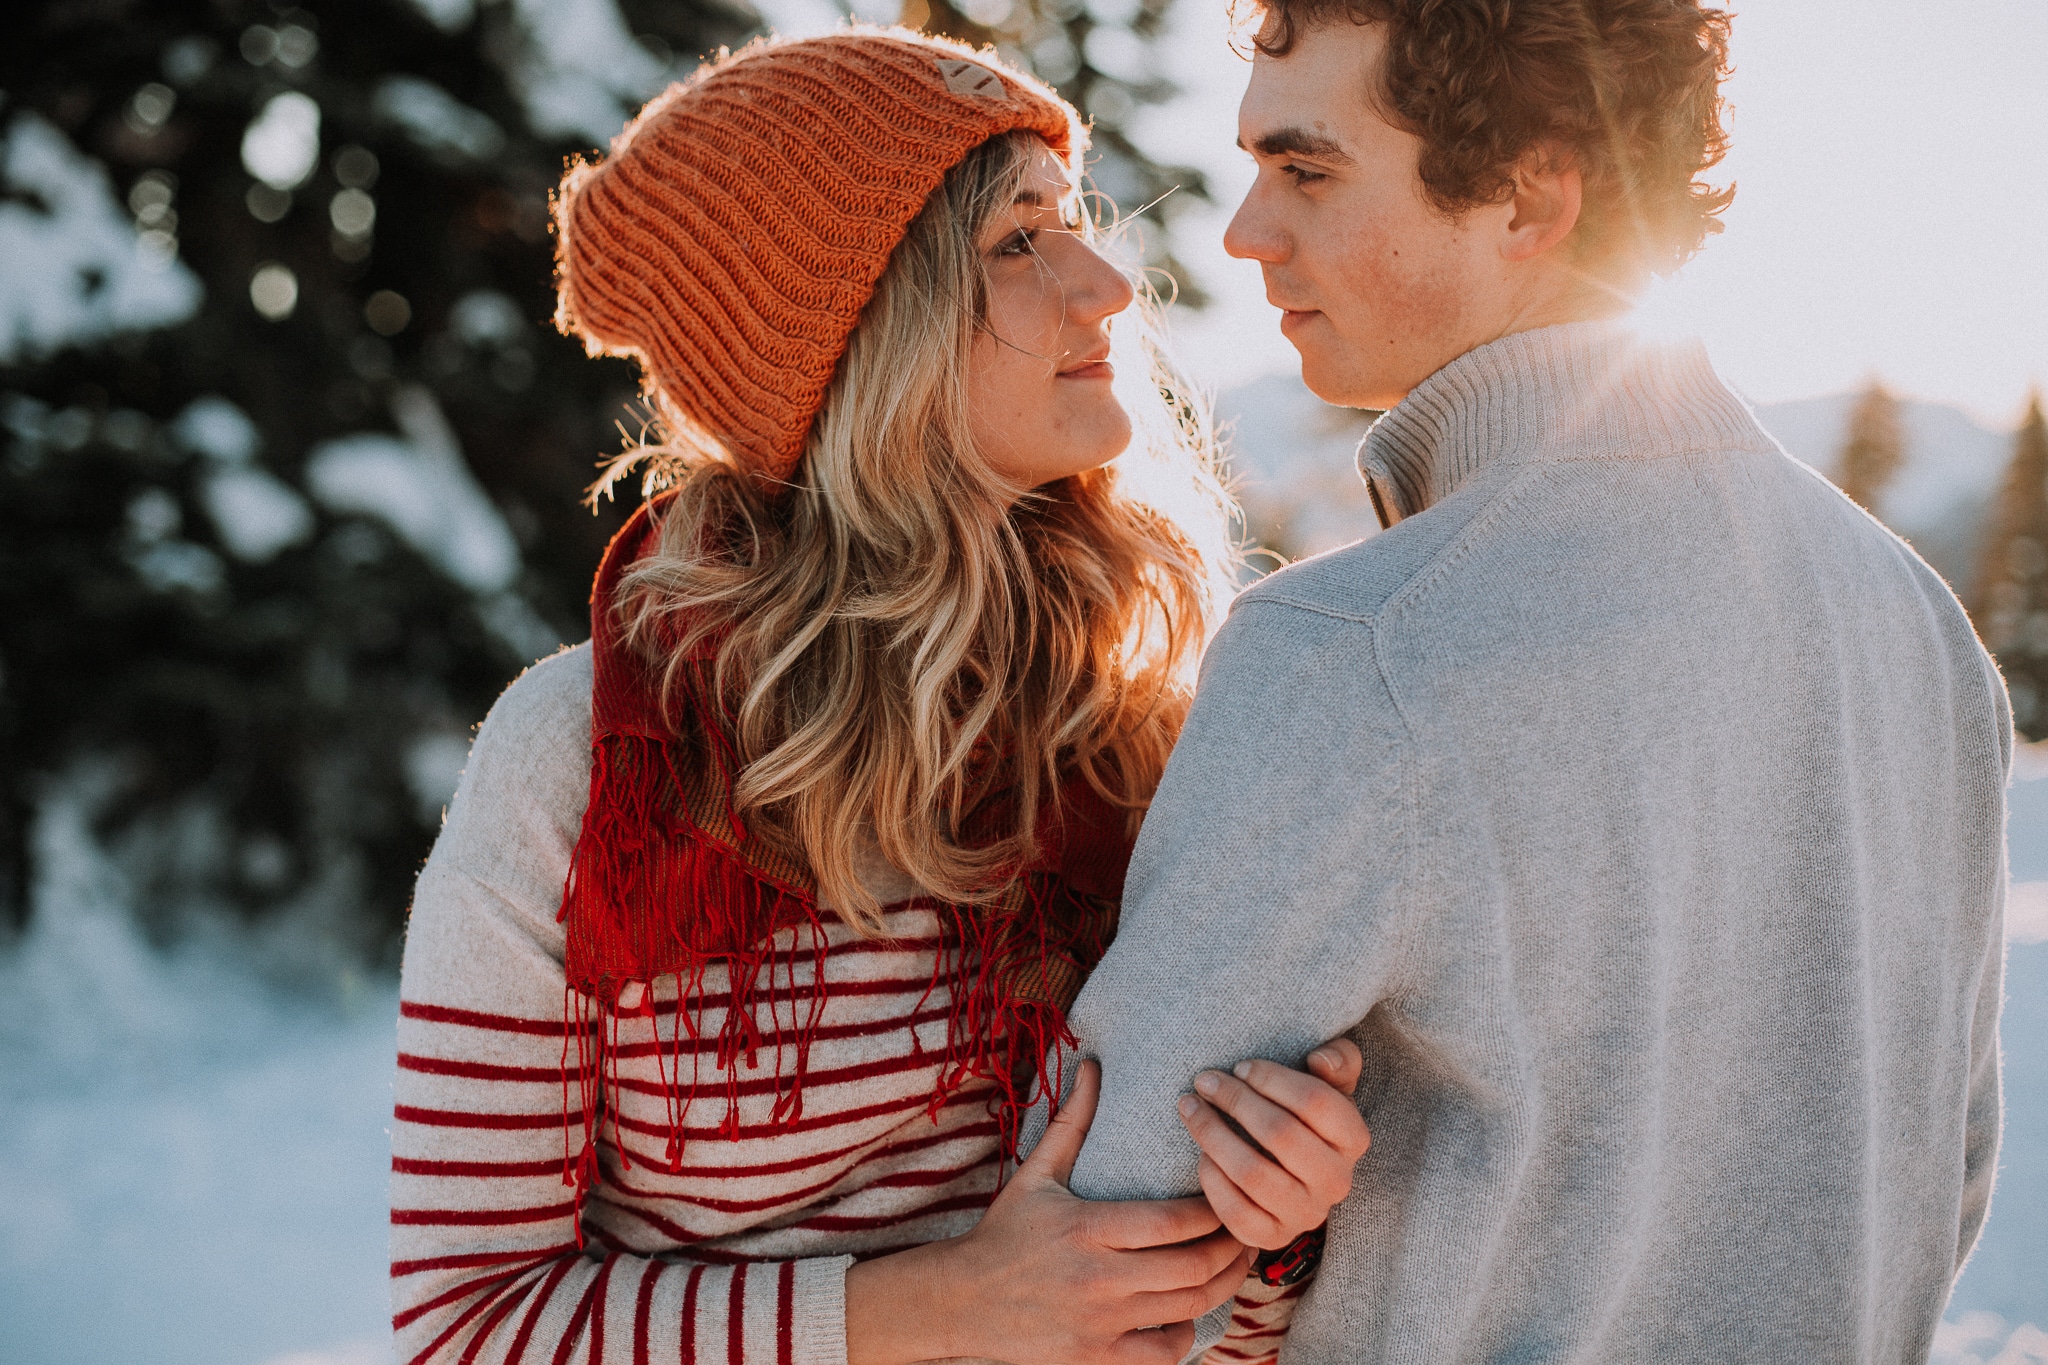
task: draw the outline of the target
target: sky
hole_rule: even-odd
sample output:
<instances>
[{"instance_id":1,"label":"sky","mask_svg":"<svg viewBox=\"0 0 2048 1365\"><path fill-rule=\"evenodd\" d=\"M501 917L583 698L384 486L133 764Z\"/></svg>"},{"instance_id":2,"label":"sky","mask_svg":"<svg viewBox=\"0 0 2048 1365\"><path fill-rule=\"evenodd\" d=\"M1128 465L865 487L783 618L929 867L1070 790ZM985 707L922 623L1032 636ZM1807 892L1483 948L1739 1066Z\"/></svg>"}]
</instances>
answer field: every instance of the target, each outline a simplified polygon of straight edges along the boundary
<instances>
[{"instance_id":1,"label":"sky","mask_svg":"<svg viewBox=\"0 0 2048 1365\"><path fill-rule=\"evenodd\" d=\"M1733 4L1733 76L1727 85L1734 148L1714 179L1739 185L1722 234L1672 280L1655 288L1638 313L1648 329L1702 336L1721 374L1753 401L1768 402L1846 390L1877 376L1905 395L1955 404L1997 427L2016 423L2029 384L2048 384L2048 81L2048 0L1755 0ZM1207 171L1218 205L1177 218L1175 250L1216 302L1206 312L1176 317L1176 342L1191 372L1221 390L1295 364L1264 296L1256 266L1223 255L1221 233L1251 176L1250 160L1233 147L1236 105L1250 68L1226 48L1224 0L1177 0L1162 65L1186 93L1170 105L1145 111L1138 138L1154 155Z\"/></svg>"}]
</instances>

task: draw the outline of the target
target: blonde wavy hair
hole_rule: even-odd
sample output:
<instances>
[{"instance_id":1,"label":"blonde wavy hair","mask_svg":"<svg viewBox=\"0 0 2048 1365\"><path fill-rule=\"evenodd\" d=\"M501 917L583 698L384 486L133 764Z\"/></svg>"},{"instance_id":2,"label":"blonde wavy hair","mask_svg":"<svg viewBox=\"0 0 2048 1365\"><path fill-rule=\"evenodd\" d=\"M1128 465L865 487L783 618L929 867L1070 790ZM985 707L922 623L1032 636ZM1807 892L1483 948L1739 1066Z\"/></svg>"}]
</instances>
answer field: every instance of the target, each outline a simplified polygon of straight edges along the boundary
<instances>
[{"instance_id":1,"label":"blonde wavy hair","mask_svg":"<svg viewBox=\"0 0 2048 1365\"><path fill-rule=\"evenodd\" d=\"M951 172L911 226L863 311L790 484L765 490L715 442L655 398L658 436L616 459L592 495L642 463L646 492L673 489L656 548L623 576L617 607L628 645L659 668L673 724L698 654L713 649L712 685L738 755L735 807L750 829L810 868L821 899L860 933L881 933L880 906L858 873L870 848L935 896L960 903L993 899L1036 854L1036 838L1066 783L1078 776L1135 821L1150 800L1191 698L1195 665L1234 583L1238 560L1205 404L1173 371L1157 341L1150 295L1114 323L1120 397L1133 417L1134 442L1112 465L1032 490L1004 482L970 439L966 362L985 315L987 288L978 237L1021 187L1038 139L1022 133L991 138ZM1083 221L1090 238L1110 229Z\"/></svg>"}]
</instances>

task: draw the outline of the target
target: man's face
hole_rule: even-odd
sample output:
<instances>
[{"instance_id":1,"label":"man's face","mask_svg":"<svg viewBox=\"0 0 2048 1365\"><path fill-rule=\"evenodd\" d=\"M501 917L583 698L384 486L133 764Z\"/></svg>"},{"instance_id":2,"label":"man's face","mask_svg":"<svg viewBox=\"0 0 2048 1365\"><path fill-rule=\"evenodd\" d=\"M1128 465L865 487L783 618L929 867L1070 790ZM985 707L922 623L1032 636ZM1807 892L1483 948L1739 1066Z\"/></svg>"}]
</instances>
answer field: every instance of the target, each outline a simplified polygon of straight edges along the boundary
<instances>
[{"instance_id":1,"label":"man's face","mask_svg":"<svg viewBox=\"0 0 2048 1365\"><path fill-rule=\"evenodd\" d=\"M1257 55L1239 117L1239 141L1258 160L1258 176L1224 236L1229 254L1261 262L1269 301L1284 310L1282 331L1301 353L1304 381L1325 401L1353 407L1389 408L1417 383L1462 353L1501 334L1488 328L1503 284L1496 218L1509 210L1482 207L1449 219L1426 202L1417 172L1421 140L1389 124L1371 105L1384 43L1381 26L1338 21L1307 28L1284 58Z\"/></svg>"}]
</instances>

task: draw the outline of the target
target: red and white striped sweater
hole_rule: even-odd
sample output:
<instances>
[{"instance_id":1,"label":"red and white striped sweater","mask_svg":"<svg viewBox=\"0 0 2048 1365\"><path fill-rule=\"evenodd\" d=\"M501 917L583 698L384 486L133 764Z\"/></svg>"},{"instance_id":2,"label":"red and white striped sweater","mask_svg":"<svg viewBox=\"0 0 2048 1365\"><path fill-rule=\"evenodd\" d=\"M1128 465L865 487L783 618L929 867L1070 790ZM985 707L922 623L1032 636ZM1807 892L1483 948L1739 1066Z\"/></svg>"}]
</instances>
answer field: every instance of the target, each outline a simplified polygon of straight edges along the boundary
<instances>
[{"instance_id":1,"label":"red and white striped sweater","mask_svg":"<svg viewBox=\"0 0 2048 1365\"><path fill-rule=\"evenodd\" d=\"M922 908L892 911L886 940L867 940L832 922L821 961L829 987L812 1041L800 1120L770 1121L777 1080L795 1061L768 1044L738 1066L738 1129L724 1128L729 1076L716 1065L727 983L714 966L697 987L701 1042L676 1041L674 986L619 1023L619 1085L601 1129L600 1177L577 1216L573 1190L564 1184L564 1061L578 1045L564 1026L563 932L555 917L589 787L590 659L585 647L537 664L504 694L480 732L442 833L418 883L405 952L393 1142L392 1261L394 1324L400 1362L618 1362L679 1361L686 1365L844 1365L844 1273L853 1260L955 1235L973 1226L997 1189L1001 1147L986 1083L969 1083L934 1108L950 1004L938 915ZM1293 1298L1249 1285L1217 1359L1263 1359L1276 1351ZM671 1160L667 1092L679 1058L705 1096ZM757 1011L809 998L811 954L757 996Z\"/></svg>"}]
</instances>

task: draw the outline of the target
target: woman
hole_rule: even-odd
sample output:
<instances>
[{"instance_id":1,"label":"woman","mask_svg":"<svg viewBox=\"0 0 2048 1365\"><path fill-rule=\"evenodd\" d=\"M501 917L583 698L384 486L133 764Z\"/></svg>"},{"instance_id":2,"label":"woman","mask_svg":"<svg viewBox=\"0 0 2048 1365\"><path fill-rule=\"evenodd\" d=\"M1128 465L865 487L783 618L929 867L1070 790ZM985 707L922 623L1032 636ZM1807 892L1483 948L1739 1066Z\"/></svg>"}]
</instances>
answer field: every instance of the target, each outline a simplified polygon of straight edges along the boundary
<instances>
[{"instance_id":1,"label":"woman","mask_svg":"<svg viewBox=\"0 0 2048 1365\"><path fill-rule=\"evenodd\" d=\"M1062 1188L1096 1091L1092 1063L1034 1155L1002 1183L1022 1109L1065 1079L1037 1077L1074 993L1110 935L1129 841L1185 711L1189 675L1231 571L1223 504L1199 429L1148 381L1135 414L1113 394L1108 322L1132 304L1132 287L1088 245L1074 190L1083 139L1072 110L1041 85L964 48L897 31L850 30L819 40L754 45L665 94L628 126L603 164L572 169L559 196L561 323L592 349L637 357L666 436L648 475L656 496L610 547L593 592L592 644L536 665L493 708L418 888L406 952L394 1149L394 1309L402 1360L834 1361L1178 1359L1195 1317L1245 1286L1250 1241L1274 1248L1322 1222L1365 1138L1328 1058L1318 1080L1263 1063L1214 1092L1272 1159L1197 1106L1207 1199L1088 1205ZM1274 1290L1248 1293L1237 1354L1271 1351Z\"/></svg>"}]
</instances>

